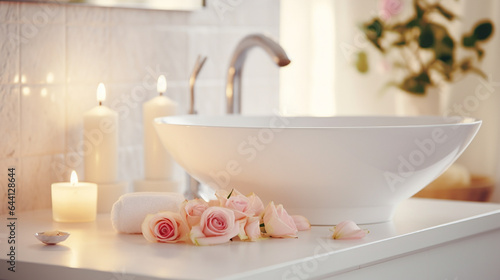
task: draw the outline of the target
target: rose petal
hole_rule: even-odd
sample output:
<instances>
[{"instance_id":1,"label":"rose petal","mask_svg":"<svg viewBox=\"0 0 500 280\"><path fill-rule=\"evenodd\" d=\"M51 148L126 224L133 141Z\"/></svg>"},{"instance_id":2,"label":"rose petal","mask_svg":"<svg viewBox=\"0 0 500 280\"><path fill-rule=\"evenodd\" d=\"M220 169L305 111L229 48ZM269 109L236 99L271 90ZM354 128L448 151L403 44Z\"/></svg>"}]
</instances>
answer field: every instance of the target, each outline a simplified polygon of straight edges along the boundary
<instances>
[{"instance_id":1,"label":"rose petal","mask_svg":"<svg viewBox=\"0 0 500 280\"><path fill-rule=\"evenodd\" d=\"M226 200L226 202L224 206L229 209L233 210L235 217L236 221L246 217L254 215L253 211L250 213L248 213L250 201L250 199L244 196L236 194L235 194L230 197L230 198Z\"/></svg>"},{"instance_id":2,"label":"rose petal","mask_svg":"<svg viewBox=\"0 0 500 280\"><path fill-rule=\"evenodd\" d=\"M359 227L355 222L348 220L340 223L333 228L334 230L332 237L334 239L342 240L353 239L360 239L364 237L365 237L367 232Z\"/></svg>"},{"instance_id":3,"label":"rose petal","mask_svg":"<svg viewBox=\"0 0 500 280\"><path fill-rule=\"evenodd\" d=\"M251 194L246 197L248 197L250 201L249 206L249 212L253 213L254 216L258 216L262 214L264 211L264 206L262 201L255 193L251 193Z\"/></svg>"},{"instance_id":4,"label":"rose petal","mask_svg":"<svg viewBox=\"0 0 500 280\"><path fill-rule=\"evenodd\" d=\"M266 235L273 237L296 237L297 232L297 228L292 218L288 214L281 204L277 206L274 205L274 202L271 201L265 209L263 218L265 227Z\"/></svg>"},{"instance_id":5,"label":"rose petal","mask_svg":"<svg viewBox=\"0 0 500 280\"><path fill-rule=\"evenodd\" d=\"M155 214L151 214L147 215L141 226L143 236L150 242L154 242L173 243L186 241L188 236L189 229L186 223L180 214L168 211Z\"/></svg>"},{"instance_id":6,"label":"rose petal","mask_svg":"<svg viewBox=\"0 0 500 280\"><path fill-rule=\"evenodd\" d=\"M189 227L191 228L191 227L196 225L200 222L201 216L205 210L209 207L207 202L201 199L192 199L194 200L185 201L181 204L180 211L181 216L186 220Z\"/></svg>"},{"instance_id":7,"label":"rose petal","mask_svg":"<svg viewBox=\"0 0 500 280\"><path fill-rule=\"evenodd\" d=\"M305 216L297 215L292 215L293 220L298 230L301 231L309 230L311 229L311 225L307 218L303 217Z\"/></svg>"},{"instance_id":8,"label":"rose petal","mask_svg":"<svg viewBox=\"0 0 500 280\"><path fill-rule=\"evenodd\" d=\"M226 235L218 236L206 237L203 233L200 226L195 226L191 229L190 236L191 241L196 245L199 246L214 245L226 243L228 242L239 233L240 226L239 225L239 221L237 221L234 226L232 230L233 231L228 231Z\"/></svg>"},{"instance_id":9,"label":"rose petal","mask_svg":"<svg viewBox=\"0 0 500 280\"><path fill-rule=\"evenodd\" d=\"M239 223L240 227L238 235L239 239L243 241L249 239L249 238L245 231L245 227L247 223L248 220L246 219L242 219L238 221L240 222Z\"/></svg>"},{"instance_id":10,"label":"rose petal","mask_svg":"<svg viewBox=\"0 0 500 280\"><path fill-rule=\"evenodd\" d=\"M202 216L198 226L193 226L190 233L190 238L195 245L213 245L227 242L240 233L240 222L235 220L234 212L232 210L221 207L214 206L206 209Z\"/></svg>"},{"instance_id":11,"label":"rose petal","mask_svg":"<svg viewBox=\"0 0 500 280\"><path fill-rule=\"evenodd\" d=\"M203 214L200 221L200 225L202 229L204 234L208 237L213 236L224 235L228 230L230 231L234 226L235 218L234 213L232 210L220 207L209 207Z\"/></svg>"},{"instance_id":12,"label":"rose petal","mask_svg":"<svg viewBox=\"0 0 500 280\"><path fill-rule=\"evenodd\" d=\"M256 241L262 238L262 236L260 228L260 218L258 217L249 217L247 220L246 224L244 229L249 241Z\"/></svg>"}]
</instances>

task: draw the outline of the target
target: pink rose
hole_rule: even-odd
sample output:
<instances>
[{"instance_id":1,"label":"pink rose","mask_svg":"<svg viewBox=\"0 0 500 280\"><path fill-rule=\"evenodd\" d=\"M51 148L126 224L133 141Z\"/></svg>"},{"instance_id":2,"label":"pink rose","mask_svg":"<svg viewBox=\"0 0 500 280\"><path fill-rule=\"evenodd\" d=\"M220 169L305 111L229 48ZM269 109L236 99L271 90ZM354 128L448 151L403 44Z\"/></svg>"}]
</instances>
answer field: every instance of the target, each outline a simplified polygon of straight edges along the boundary
<instances>
[{"instance_id":1,"label":"pink rose","mask_svg":"<svg viewBox=\"0 0 500 280\"><path fill-rule=\"evenodd\" d=\"M299 215L292 215L292 218L298 230L301 231L312 229L310 223L306 217Z\"/></svg>"},{"instance_id":2,"label":"pink rose","mask_svg":"<svg viewBox=\"0 0 500 280\"><path fill-rule=\"evenodd\" d=\"M256 241L262 238L262 236L260 228L260 217L254 217L256 216L252 217L249 217L246 222L244 229L246 235L248 240L251 241Z\"/></svg>"},{"instance_id":3,"label":"pink rose","mask_svg":"<svg viewBox=\"0 0 500 280\"><path fill-rule=\"evenodd\" d=\"M400 13L403 9L403 2L400 0L382 0L380 3L380 17L385 20L389 20L392 17Z\"/></svg>"},{"instance_id":4,"label":"pink rose","mask_svg":"<svg viewBox=\"0 0 500 280\"><path fill-rule=\"evenodd\" d=\"M333 233L332 238L335 239L360 239L366 236L367 231L364 230L360 228L359 227L355 222L348 220L340 223L333 228Z\"/></svg>"},{"instance_id":5,"label":"pink rose","mask_svg":"<svg viewBox=\"0 0 500 280\"><path fill-rule=\"evenodd\" d=\"M298 230L293 219L286 211L280 203L278 206L274 206L274 202L270 202L266 208L264 212L263 218L265 229L267 235L273 237L297 237L296 235Z\"/></svg>"},{"instance_id":6,"label":"pink rose","mask_svg":"<svg viewBox=\"0 0 500 280\"><path fill-rule=\"evenodd\" d=\"M263 204L259 197L253 193L248 196L245 196L236 190L228 191L220 189L215 193L218 198L221 206L225 207L234 211L236 220L239 220L244 218L253 216L261 214L264 208Z\"/></svg>"},{"instance_id":7,"label":"pink rose","mask_svg":"<svg viewBox=\"0 0 500 280\"><path fill-rule=\"evenodd\" d=\"M191 228L199 223L202 215L205 210L209 207L208 203L202 199L192 199L194 200L185 201L181 204L180 209L180 213L182 217L186 220L189 227Z\"/></svg>"},{"instance_id":8,"label":"pink rose","mask_svg":"<svg viewBox=\"0 0 500 280\"><path fill-rule=\"evenodd\" d=\"M250 211L254 214L253 215L257 216L261 215L264 211L264 206L262 201L255 193L251 193L251 194L246 197L248 197L250 201L249 206Z\"/></svg>"},{"instance_id":9,"label":"pink rose","mask_svg":"<svg viewBox=\"0 0 500 280\"><path fill-rule=\"evenodd\" d=\"M196 245L211 245L225 243L238 234L240 230L240 225L239 221L235 221L235 216L232 210L221 207L214 206L206 209L202 215L199 225L192 227L190 234L191 241Z\"/></svg>"},{"instance_id":10,"label":"pink rose","mask_svg":"<svg viewBox=\"0 0 500 280\"><path fill-rule=\"evenodd\" d=\"M142 233L146 240L153 242L171 243L182 242L186 241L189 229L186 223L182 218L180 214L169 211L164 212L160 212L156 214L148 214L142 224Z\"/></svg>"}]
</instances>

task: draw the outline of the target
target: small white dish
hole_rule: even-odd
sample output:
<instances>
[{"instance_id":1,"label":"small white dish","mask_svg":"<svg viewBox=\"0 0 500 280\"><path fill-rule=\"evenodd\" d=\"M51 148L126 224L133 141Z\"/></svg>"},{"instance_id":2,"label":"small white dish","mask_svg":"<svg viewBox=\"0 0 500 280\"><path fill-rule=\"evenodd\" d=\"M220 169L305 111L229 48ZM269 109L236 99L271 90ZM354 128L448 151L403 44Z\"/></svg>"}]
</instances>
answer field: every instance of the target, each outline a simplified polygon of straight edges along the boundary
<instances>
[{"instance_id":1,"label":"small white dish","mask_svg":"<svg viewBox=\"0 0 500 280\"><path fill-rule=\"evenodd\" d=\"M47 245L54 245L61 242L65 240L69 237L70 233L56 230L52 231L39 232L35 233L35 236L38 240Z\"/></svg>"}]
</instances>

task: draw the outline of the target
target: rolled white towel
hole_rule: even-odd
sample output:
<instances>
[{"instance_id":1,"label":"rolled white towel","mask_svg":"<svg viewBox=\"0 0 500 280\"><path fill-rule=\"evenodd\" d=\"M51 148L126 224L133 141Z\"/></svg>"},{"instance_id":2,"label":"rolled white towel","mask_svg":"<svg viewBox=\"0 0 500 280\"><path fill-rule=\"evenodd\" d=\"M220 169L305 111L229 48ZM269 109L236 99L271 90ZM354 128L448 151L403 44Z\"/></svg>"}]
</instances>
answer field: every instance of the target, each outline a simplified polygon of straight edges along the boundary
<instances>
[{"instance_id":1,"label":"rolled white towel","mask_svg":"<svg viewBox=\"0 0 500 280\"><path fill-rule=\"evenodd\" d=\"M115 230L121 233L141 233L141 226L147 214L154 214L163 211L179 211L180 204L185 200L184 196L182 194L170 192L136 192L122 195L113 205L111 213L111 221Z\"/></svg>"}]
</instances>

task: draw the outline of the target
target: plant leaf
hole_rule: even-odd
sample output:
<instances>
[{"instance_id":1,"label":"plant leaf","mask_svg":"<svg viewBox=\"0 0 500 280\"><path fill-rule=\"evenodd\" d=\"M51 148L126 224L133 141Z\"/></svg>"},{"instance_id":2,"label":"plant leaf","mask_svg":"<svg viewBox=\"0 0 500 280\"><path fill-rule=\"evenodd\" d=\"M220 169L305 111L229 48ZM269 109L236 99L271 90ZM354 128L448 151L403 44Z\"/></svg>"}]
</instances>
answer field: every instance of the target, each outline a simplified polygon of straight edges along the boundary
<instances>
[{"instance_id":1,"label":"plant leaf","mask_svg":"<svg viewBox=\"0 0 500 280\"><path fill-rule=\"evenodd\" d=\"M365 29L366 29L371 33L372 33L371 35L377 38L381 37L383 33L383 26L381 21L377 18L370 23L366 25L365 24Z\"/></svg>"},{"instance_id":2,"label":"plant leaf","mask_svg":"<svg viewBox=\"0 0 500 280\"><path fill-rule=\"evenodd\" d=\"M431 26L432 25L427 25L422 28L419 38L419 46L422 48L430 48L434 46L435 40L434 32Z\"/></svg>"},{"instance_id":3,"label":"plant leaf","mask_svg":"<svg viewBox=\"0 0 500 280\"><path fill-rule=\"evenodd\" d=\"M480 69L479 68L471 67L470 70L471 71L477 74L483 78L483 79L488 80L488 76Z\"/></svg>"},{"instance_id":4,"label":"plant leaf","mask_svg":"<svg viewBox=\"0 0 500 280\"><path fill-rule=\"evenodd\" d=\"M422 19L425 12L425 11L419 4L417 0L414 1L415 12L416 10L416 15L418 19Z\"/></svg>"},{"instance_id":5,"label":"plant leaf","mask_svg":"<svg viewBox=\"0 0 500 280\"><path fill-rule=\"evenodd\" d=\"M366 52L362 51L361 51L357 53L355 65L356 65L356 69L361 73L367 73L369 69L367 56Z\"/></svg>"},{"instance_id":6,"label":"plant leaf","mask_svg":"<svg viewBox=\"0 0 500 280\"><path fill-rule=\"evenodd\" d=\"M442 39L441 43L442 41L443 46L445 46L451 49L455 48L454 47L454 42L452 38L448 35L447 35Z\"/></svg>"},{"instance_id":7,"label":"plant leaf","mask_svg":"<svg viewBox=\"0 0 500 280\"><path fill-rule=\"evenodd\" d=\"M231 196L234 190L234 188L233 188L227 197L228 200Z\"/></svg>"},{"instance_id":8,"label":"plant leaf","mask_svg":"<svg viewBox=\"0 0 500 280\"><path fill-rule=\"evenodd\" d=\"M476 39L481 41L485 40L489 38L493 31L493 26L491 22L489 21L486 21L478 23L474 29L473 34Z\"/></svg>"},{"instance_id":9,"label":"plant leaf","mask_svg":"<svg viewBox=\"0 0 500 280\"><path fill-rule=\"evenodd\" d=\"M476 50L478 57L479 60L483 60L482 59L484 55L484 50L478 47L477 46Z\"/></svg>"},{"instance_id":10,"label":"plant leaf","mask_svg":"<svg viewBox=\"0 0 500 280\"><path fill-rule=\"evenodd\" d=\"M439 4L436 7L437 10L445 17L449 20L452 20L457 16Z\"/></svg>"},{"instance_id":11,"label":"plant leaf","mask_svg":"<svg viewBox=\"0 0 500 280\"><path fill-rule=\"evenodd\" d=\"M462 45L467 48L471 48L475 46L476 42L476 37L472 34L470 35L464 35L462 41Z\"/></svg>"},{"instance_id":12,"label":"plant leaf","mask_svg":"<svg viewBox=\"0 0 500 280\"><path fill-rule=\"evenodd\" d=\"M403 46L404 46L408 43L407 42L403 37L402 39L397 41L393 43L393 45L398 47Z\"/></svg>"},{"instance_id":13,"label":"plant leaf","mask_svg":"<svg viewBox=\"0 0 500 280\"><path fill-rule=\"evenodd\" d=\"M414 27L418 27L419 25L419 20L415 18L415 19L410 20L406 25L407 28L410 29Z\"/></svg>"}]
</instances>

